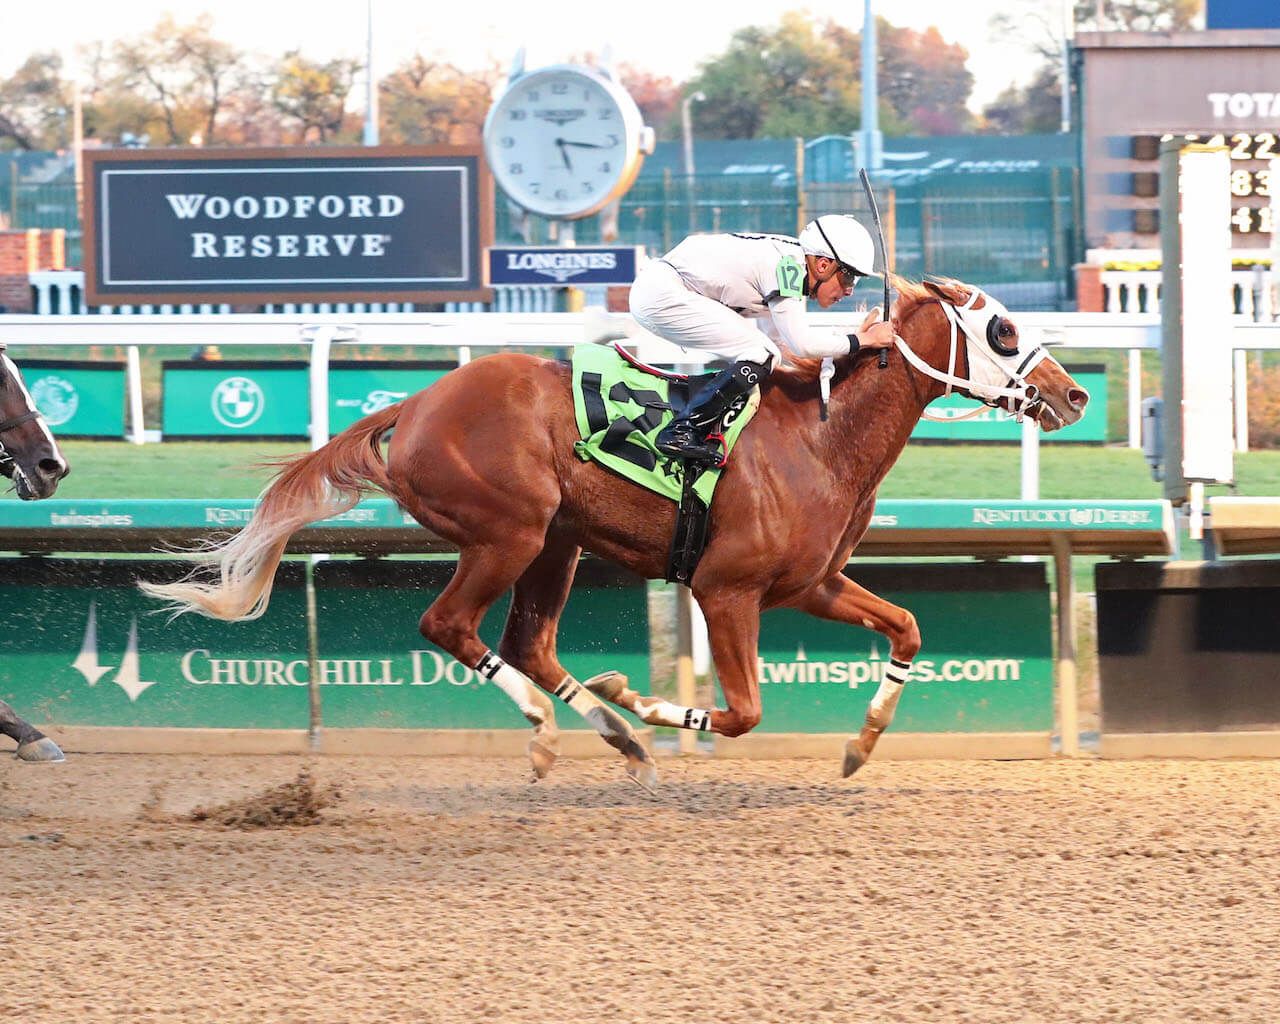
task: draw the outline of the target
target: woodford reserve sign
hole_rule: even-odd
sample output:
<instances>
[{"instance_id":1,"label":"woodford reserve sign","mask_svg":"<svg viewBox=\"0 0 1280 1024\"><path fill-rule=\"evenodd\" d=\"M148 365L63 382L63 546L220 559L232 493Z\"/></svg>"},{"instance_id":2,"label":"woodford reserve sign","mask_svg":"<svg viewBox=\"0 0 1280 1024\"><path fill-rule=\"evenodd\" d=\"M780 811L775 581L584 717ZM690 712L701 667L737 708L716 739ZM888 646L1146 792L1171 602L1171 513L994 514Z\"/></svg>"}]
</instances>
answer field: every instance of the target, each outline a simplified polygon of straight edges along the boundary
<instances>
[{"instance_id":1,"label":"woodford reserve sign","mask_svg":"<svg viewBox=\"0 0 1280 1024\"><path fill-rule=\"evenodd\" d=\"M493 234L493 184L478 147L308 148L240 149L107 150L86 152L86 287L88 303L437 301L486 299L481 261Z\"/></svg>"}]
</instances>

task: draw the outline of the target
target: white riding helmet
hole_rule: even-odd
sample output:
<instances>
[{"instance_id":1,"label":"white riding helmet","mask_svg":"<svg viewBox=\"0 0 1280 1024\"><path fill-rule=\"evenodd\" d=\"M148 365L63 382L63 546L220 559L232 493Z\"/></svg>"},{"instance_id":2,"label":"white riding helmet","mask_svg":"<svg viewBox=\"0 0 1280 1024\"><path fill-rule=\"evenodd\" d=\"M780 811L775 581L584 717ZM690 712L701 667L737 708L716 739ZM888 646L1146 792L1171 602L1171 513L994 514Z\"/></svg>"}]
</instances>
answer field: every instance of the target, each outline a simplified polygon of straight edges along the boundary
<instances>
[{"instance_id":1,"label":"white riding helmet","mask_svg":"<svg viewBox=\"0 0 1280 1024\"><path fill-rule=\"evenodd\" d=\"M831 214L821 216L809 222L799 235L799 243L806 254L834 259L838 262L865 276L873 274L875 247L869 232L852 216Z\"/></svg>"}]
</instances>

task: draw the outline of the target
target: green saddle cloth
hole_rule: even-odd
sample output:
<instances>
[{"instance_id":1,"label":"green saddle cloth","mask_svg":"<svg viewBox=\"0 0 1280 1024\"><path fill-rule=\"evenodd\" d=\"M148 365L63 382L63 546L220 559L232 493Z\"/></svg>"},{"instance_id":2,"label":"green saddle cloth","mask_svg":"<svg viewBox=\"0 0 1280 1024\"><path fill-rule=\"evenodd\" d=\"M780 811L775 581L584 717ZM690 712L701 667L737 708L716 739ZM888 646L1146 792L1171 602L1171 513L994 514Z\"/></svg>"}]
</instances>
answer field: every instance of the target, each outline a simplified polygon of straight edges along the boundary
<instances>
[{"instance_id":1,"label":"green saddle cloth","mask_svg":"<svg viewBox=\"0 0 1280 1024\"><path fill-rule=\"evenodd\" d=\"M630 364L611 347L589 344L576 347L572 358L574 407L580 439L574 449L582 460L593 460L647 489L679 503L682 496L684 465L658 452L653 440L674 415L669 400L670 382ZM755 390L724 431L725 443L730 454L743 429L755 414L760 398ZM708 508L723 470L707 468L694 483L694 491Z\"/></svg>"}]
</instances>

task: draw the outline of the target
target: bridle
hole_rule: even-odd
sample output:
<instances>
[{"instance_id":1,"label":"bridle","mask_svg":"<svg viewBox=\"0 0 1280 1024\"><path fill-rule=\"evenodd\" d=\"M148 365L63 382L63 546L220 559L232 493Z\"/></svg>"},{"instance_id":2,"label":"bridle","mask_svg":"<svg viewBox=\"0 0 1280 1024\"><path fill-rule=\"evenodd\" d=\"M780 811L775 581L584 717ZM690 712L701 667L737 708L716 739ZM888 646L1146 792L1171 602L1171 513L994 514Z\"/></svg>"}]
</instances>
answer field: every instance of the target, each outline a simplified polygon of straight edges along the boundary
<instances>
[{"instance_id":1,"label":"bridle","mask_svg":"<svg viewBox=\"0 0 1280 1024\"><path fill-rule=\"evenodd\" d=\"M42 417L38 409L33 407L24 412L0 422L0 472L5 469L14 462L12 455L5 450L3 440L4 434L23 424ZM3 358L6 345L0 341L0 358Z\"/></svg>"},{"instance_id":2,"label":"bridle","mask_svg":"<svg viewBox=\"0 0 1280 1024\"><path fill-rule=\"evenodd\" d=\"M1008 410L1018 422L1044 402L1037 387L1026 380L1029 375L1049 354L1039 343L1014 365L1014 361L1020 354L1019 349L1001 344L996 333L1001 314L995 311L983 324L973 323L982 315L973 307L979 298L989 298L979 289L975 288L964 303L959 306L942 298L936 297L950 324L950 352L947 371L943 372L924 361L899 337L895 343L909 364L922 373L946 385L944 397L954 391L995 409L1003 399L1008 401ZM970 365L967 378L956 376L960 333L975 344L974 348L992 363L1007 380L1004 387L973 381ZM964 416L938 417L923 412L923 418L939 421L952 422L982 413L980 408ZM966 344L966 364L970 363L972 349ZM987 305L998 306L992 299Z\"/></svg>"}]
</instances>

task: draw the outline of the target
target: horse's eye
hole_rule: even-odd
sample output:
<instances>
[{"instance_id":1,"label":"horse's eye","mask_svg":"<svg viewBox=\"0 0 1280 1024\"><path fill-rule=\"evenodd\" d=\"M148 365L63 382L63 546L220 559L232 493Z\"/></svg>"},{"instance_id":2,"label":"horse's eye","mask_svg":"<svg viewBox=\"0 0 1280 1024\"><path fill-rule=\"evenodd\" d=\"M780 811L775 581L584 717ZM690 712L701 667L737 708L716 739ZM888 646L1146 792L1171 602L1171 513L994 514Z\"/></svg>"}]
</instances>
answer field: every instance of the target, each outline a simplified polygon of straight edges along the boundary
<instances>
[{"instance_id":1,"label":"horse's eye","mask_svg":"<svg viewBox=\"0 0 1280 1024\"><path fill-rule=\"evenodd\" d=\"M999 322L998 332L1001 337L1011 337L1015 335L1016 331L1012 324L1007 320L1002 318Z\"/></svg>"}]
</instances>

